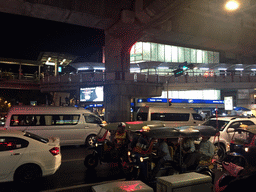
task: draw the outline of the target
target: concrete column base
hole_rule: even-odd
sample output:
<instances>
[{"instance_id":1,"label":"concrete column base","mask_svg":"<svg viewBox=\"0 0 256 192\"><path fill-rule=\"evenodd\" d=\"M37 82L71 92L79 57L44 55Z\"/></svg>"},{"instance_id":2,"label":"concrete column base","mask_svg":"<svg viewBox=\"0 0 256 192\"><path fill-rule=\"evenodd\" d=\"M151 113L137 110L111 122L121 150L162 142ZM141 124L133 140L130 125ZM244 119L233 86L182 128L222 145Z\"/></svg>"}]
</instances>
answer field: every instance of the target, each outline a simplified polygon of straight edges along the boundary
<instances>
[{"instance_id":1,"label":"concrete column base","mask_svg":"<svg viewBox=\"0 0 256 192\"><path fill-rule=\"evenodd\" d=\"M153 97L160 96L162 92L163 87L158 85L154 85L146 83L139 84L135 83L132 83L119 80L121 81L115 81L114 83L110 84L104 85L104 96L105 116L105 120L108 122L112 122L131 121L131 99L138 97Z\"/></svg>"},{"instance_id":2,"label":"concrete column base","mask_svg":"<svg viewBox=\"0 0 256 192\"><path fill-rule=\"evenodd\" d=\"M130 109L131 97L127 95L124 95L127 93L122 93L122 89L117 85L109 85L111 86L105 86L104 89L105 96L104 94L105 100L104 104L105 108L105 118L107 122L114 122L127 121L131 121L130 116Z\"/></svg>"}]
</instances>

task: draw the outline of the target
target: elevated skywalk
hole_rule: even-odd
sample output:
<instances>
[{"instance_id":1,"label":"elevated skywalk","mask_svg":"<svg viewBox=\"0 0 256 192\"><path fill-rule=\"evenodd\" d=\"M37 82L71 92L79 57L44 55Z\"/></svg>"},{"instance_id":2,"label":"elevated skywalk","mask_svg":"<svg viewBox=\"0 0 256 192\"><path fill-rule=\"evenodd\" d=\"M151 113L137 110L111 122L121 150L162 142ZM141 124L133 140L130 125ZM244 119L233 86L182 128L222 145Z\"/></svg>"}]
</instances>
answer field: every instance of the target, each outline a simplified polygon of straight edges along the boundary
<instances>
[{"instance_id":1,"label":"elevated skywalk","mask_svg":"<svg viewBox=\"0 0 256 192\"><path fill-rule=\"evenodd\" d=\"M177 90L186 89L188 90L193 89L228 89L226 88L233 89L253 89L255 88L256 76L244 75L246 76L238 76L232 75L228 76L220 75L216 75L207 77L201 76L192 76L184 75L186 76L174 77L175 76L166 77L166 82L168 82L168 88L171 89Z\"/></svg>"},{"instance_id":2,"label":"elevated skywalk","mask_svg":"<svg viewBox=\"0 0 256 192\"><path fill-rule=\"evenodd\" d=\"M145 88L155 90L156 87L160 88L167 87L167 84L169 90L173 89L174 90L206 89L210 88L217 89L224 89L228 88L237 89L255 89L256 76L252 76L248 75L242 76L228 75L230 76L220 75L216 75L207 77L199 75L195 76L184 75L179 77L171 76L148 75L137 73L126 73L117 80L115 73L81 73L79 74L71 74L60 76L48 76L42 79L40 85L42 92L57 91L67 91L76 89L80 87L91 86L107 85L116 83L120 82L129 85L143 85ZM133 93L136 98L138 91ZM149 93L152 96L156 94L156 92L152 95Z\"/></svg>"}]
</instances>

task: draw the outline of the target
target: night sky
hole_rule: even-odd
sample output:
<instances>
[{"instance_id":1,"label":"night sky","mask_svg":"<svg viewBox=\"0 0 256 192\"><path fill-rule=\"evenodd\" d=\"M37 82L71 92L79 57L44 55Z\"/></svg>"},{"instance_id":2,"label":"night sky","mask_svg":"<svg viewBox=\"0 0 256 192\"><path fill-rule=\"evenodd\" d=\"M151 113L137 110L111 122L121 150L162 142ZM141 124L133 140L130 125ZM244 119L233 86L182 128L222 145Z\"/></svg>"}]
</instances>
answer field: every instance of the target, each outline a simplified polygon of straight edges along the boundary
<instances>
[{"instance_id":1,"label":"night sky","mask_svg":"<svg viewBox=\"0 0 256 192\"><path fill-rule=\"evenodd\" d=\"M1 28L1 36L0 47L1 45L0 57L6 58L30 60L37 60L40 52L55 52L68 53L77 56L84 57L85 61L98 62L102 60L99 56L98 52L101 53L104 45L104 32L103 30L88 28L76 25L67 24L63 23L35 18L10 14L0 12ZM45 102L45 94L40 93L40 91L12 90L0 89L0 97L3 97L13 104L20 102L29 105L31 100L37 100L39 105ZM10 65L0 64L0 70L4 71L8 71L16 73L18 72L19 65ZM23 73L33 73L39 68L28 66L30 67L23 66Z\"/></svg>"},{"instance_id":2,"label":"night sky","mask_svg":"<svg viewBox=\"0 0 256 192\"><path fill-rule=\"evenodd\" d=\"M60 52L67 53L78 56L85 57L89 61L95 62L100 59L93 55L97 52L102 50L102 46L104 46L104 32L103 30L88 28L76 25L66 24L64 23L46 20L23 16L4 13L0 13L1 27L1 46L0 57L9 58L20 59L37 60L38 56L40 52Z\"/></svg>"}]
</instances>

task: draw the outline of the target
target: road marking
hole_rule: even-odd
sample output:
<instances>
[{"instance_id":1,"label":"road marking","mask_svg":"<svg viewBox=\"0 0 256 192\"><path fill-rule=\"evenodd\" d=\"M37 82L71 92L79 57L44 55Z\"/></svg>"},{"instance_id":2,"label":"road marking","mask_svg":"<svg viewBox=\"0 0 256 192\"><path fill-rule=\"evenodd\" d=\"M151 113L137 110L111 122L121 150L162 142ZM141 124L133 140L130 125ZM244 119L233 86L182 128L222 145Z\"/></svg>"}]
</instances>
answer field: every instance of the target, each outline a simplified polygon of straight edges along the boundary
<instances>
[{"instance_id":1,"label":"road marking","mask_svg":"<svg viewBox=\"0 0 256 192\"><path fill-rule=\"evenodd\" d=\"M87 184L83 184L72 186L60 188L48 190L40 191L43 192L55 192L59 191L70 190L84 187L88 187L96 185L104 184L109 183L116 181L123 181L126 179L118 179L116 180L106 181L95 183Z\"/></svg>"}]
</instances>

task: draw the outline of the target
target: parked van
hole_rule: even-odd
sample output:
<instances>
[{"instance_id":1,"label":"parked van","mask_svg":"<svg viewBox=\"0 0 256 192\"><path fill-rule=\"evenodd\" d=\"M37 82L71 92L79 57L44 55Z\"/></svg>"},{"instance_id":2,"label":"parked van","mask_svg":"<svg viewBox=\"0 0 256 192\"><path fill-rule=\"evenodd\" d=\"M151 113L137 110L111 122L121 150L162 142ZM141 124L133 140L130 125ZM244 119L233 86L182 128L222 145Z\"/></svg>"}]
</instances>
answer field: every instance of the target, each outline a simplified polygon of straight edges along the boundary
<instances>
[{"instance_id":1,"label":"parked van","mask_svg":"<svg viewBox=\"0 0 256 192\"><path fill-rule=\"evenodd\" d=\"M202 116L195 111L191 109L182 108L166 107L140 107L137 113L137 120L140 121L160 121L164 122L167 127L171 127L169 126L175 127L191 125L196 125L200 124L204 121L203 120Z\"/></svg>"},{"instance_id":2,"label":"parked van","mask_svg":"<svg viewBox=\"0 0 256 192\"><path fill-rule=\"evenodd\" d=\"M93 140L100 129L100 124L102 124L102 120L97 116L89 111L82 108L70 107L64 107L42 106L13 106L8 112L5 124L5 128L9 130L25 130L29 132L33 133L46 138L51 137L59 137L61 146L68 145L81 145L85 144L88 146L92 145Z\"/></svg>"}]
</instances>

